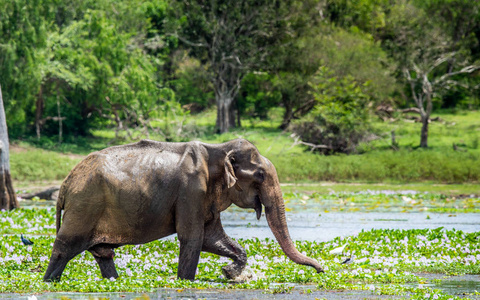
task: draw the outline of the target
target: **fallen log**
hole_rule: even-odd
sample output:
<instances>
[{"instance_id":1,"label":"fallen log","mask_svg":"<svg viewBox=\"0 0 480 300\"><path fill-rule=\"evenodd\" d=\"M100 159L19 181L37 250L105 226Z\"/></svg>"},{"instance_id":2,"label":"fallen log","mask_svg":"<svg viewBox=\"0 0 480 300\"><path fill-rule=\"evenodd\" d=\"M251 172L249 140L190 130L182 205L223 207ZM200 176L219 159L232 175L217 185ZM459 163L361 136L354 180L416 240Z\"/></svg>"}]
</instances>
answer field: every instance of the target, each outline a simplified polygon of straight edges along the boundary
<instances>
[{"instance_id":1,"label":"fallen log","mask_svg":"<svg viewBox=\"0 0 480 300\"><path fill-rule=\"evenodd\" d=\"M420 114L420 109L415 107L412 107L408 108L399 110L403 113L415 113Z\"/></svg>"},{"instance_id":2,"label":"fallen log","mask_svg":"<svg viewBox=\"0 0 480 300\"><path fill-rule=\"evenodd\" d=\"M60 187L58 186L53 186L55 187L46 188L48 189L39 192L31 193L19 194L18 196L24 199L31 199L35 197L38 197L39 199L52 200L56 201L58 198L58 192Z\"/></svg>"}]
</instances>

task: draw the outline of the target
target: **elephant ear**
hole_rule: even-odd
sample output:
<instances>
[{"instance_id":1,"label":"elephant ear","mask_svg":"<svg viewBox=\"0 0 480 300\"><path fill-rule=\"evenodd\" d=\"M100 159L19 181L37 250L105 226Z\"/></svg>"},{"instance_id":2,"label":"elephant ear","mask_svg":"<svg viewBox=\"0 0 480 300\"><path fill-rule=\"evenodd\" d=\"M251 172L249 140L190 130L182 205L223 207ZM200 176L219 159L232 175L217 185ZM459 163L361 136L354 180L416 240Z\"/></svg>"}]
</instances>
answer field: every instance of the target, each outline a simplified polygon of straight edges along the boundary
<instances>
[{"instance_id":1,"label":"elephant ear","mask_svg":"<svg viewBox=\"0 0 480 300\"><path fill-rule=\"evenodd\" d=\"M240 186L238 184L238 180L235 174L234 169L232 165L232 161L234 161L233 153L233 149L232 151L228 152L226 156L224 165L225 167L225 181L227 188L231 188L231 187L235 186L236 189L240 191L242 190Z\"/></svg>"}]
</instances>

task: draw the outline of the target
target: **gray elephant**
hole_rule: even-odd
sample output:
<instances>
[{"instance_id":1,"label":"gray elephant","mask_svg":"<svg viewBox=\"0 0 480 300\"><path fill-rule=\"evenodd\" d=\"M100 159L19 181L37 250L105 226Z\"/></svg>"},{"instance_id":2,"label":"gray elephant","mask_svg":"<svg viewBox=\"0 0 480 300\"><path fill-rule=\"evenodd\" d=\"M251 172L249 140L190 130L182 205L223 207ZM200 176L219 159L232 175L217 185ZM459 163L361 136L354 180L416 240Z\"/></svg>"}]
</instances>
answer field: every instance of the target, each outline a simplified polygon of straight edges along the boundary
<instances>
[{"instance_id":1,"label":"gray elephant","mask_svg":"<svg viewBox=\"0 0 480 300\"><path fill-rule=\"evenodd\" d=\"M77 255L86 250L92 253L104 278L118 277L114 262L114 249L127 244L143 244L176 233L180 243L178 278L194 280L200 253L204 251L231 258L234 262L221 268L227 278L234 278L241 274L247 262L246 250L224 233L219 214L233 203L242 208L254 208L259 219L264 207L269 226L286 255L296 263L311 266L318 272L324 272L318 262L298 252L289 235L285 217L285 209L276 170L272 163L260 154L254 145L242 138L221 144L208 144L199 142L171 143L143 140L137 143L112 147L90 154L72 170L61 186L57 203L56 222L57 234L49 264L44 277L44 281L58 281L68 262Z\"/></svg>"}]
</instances>

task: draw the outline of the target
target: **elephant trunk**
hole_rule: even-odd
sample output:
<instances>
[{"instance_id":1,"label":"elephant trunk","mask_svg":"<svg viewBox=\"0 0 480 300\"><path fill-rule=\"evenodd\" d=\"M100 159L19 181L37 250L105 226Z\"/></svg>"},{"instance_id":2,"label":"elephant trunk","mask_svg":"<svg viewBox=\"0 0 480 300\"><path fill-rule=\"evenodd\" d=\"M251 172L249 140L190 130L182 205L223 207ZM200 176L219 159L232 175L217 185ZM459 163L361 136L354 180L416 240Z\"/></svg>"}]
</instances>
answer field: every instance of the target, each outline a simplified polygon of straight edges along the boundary
<instances>
[{"instance_id":1,"label":"elephant trunk","mask_svg":"<svg viewBox=\"0 0 480 300\"><path fill-rule=\"evenodd\" d=\"M274 235L287 257L297 264L307 265L315 268L317 272L323 272L323 269L317 261L304 255L297 250L289 234L289 233L286 221L284 201L277 183L272 186L276 186L270 191L273 192L271 205L265 207L265 212L268 224Z\"/></svg>"}]
</instances>

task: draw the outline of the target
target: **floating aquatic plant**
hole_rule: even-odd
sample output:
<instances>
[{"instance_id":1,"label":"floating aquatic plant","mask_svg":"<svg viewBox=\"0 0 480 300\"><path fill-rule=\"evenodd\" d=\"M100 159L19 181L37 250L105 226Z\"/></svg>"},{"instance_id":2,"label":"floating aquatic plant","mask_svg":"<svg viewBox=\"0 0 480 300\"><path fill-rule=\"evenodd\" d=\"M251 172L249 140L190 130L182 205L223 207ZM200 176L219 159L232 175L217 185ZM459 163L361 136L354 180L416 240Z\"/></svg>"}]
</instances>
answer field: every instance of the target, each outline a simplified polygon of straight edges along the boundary
<instances>
[{"instance_id":1,"label":"floating aquatic plant","mask_svg":"<svg viewBox=\"0 0 480 300\"><path fill-rule=\"evenodd\" d=\"M162 239L143 245L128 245L116 249L115 261L120 278L103 279L92 255L87 252L80 254L67 265L61 281L57 283L43 283L42 278L48 264L55 235L54 208L34 208L0 212L0 292L36 293L65 291L72 292L152 292L160 288L174 288L257 289L275 293L288 293L298 285L309 286L308 290L363 290L380 295L405 295L420 299L455 299L438 290L423 286L428 280L418 274L432 272L446 275L467 274L480 274L480 232L469 233L457 230L434 229L392 230L387 229L362 231L355 236L339 237L326 242L296 241L296 246L299 251L318 260L324 267L325 273L317 274L310 268L293 263L284 254L276 242L270 239L240 239L239 243L246 249L248 257L247 267L242 282L233 283L223 277L220 267L231 262L228 258L202 252L198 267L196 281L176 280L179 247L177 238ZM348 202L366 201L363 194L345 196L335 198ZM33 241L35 245L25 246L20 239L21 232ZM415 201L425 201L426 194L408 194L409 197L417 197ZM330 254L330 251L346 244L341 255ZM347 257L354 258L351 264L340 264ZM404 201L401 197L407 195L403 194L396 201Z\"/></svg>"}]
</instances>

